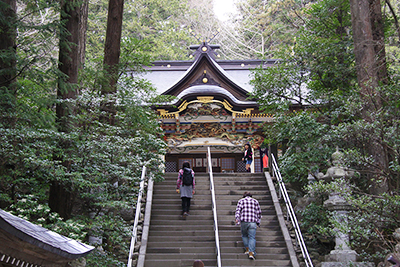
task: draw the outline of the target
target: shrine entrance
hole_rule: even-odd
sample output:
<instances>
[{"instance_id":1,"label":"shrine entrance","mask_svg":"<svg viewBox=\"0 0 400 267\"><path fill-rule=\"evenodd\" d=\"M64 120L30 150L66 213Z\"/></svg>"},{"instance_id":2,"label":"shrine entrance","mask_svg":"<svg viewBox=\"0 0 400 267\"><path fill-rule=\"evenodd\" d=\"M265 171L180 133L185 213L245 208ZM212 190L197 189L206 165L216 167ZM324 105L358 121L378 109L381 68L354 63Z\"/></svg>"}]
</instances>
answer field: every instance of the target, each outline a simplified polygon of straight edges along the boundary
<instances>
[{"instance_id":1,"label":"shrine entrance","mask_svg":"<svg viewBox=\"0 0 400 267\"><path fill-rule=\"evenodd\" d=\"M204 173L208 172L207 151L208 146L211 148L211 157L213 173L237 173L246 172L245 164L242 160L243 154L243 146L224 146L220 145L214 146L212 144L207 146L201 145L197 146L189 145L181 147L171 147L169 152L165 156L165 172L177 172L181 169L184 162L187 161L196 173ZM260 153L259 149L253 149L254 159L252 166L253 172L262 172L262 163L260 160Z\"/></svg>"},{"instance_id":2,"label":"shrine entrance","mask_svg":"<svg viewBox=\"0 0 400 267\"><path fill-rule=\"evenodd\" d=\"M165 158L166 166L166 172L177 172L182 166L183 162L187 161L196 173L201 172L207 172L207 159L205 153L197 154L167 154ZM212 153L212 167L214 173L222 173L241 172L245 172L245 165L242 161L242 154L230 154L216 153Z\"/></svg>"},{"instance_id":3,"label":"shrine entrance","mask_svg":"<svg viewBox=\"0 0 400 267\"><path fill-rule=\"evenodd\" d=\"M163 90L161 95L170 96L170 102L159 103L153 107L158 116L160 126L164 134L163 137L169 147L165 156L165 172L176 172L181 168L184 161L188 161L195 172L207 172L206 150L210 146L212 159L213 173L224 173L231 172L238 173L246 171L242 156L245 144L249 144L253 150L253 162L251 168L251 172L261 172L263 164L260 159L263 155L261 147L265 147L264 140L263 127L268 124L273 123L273 115L261 113L255 99L249 98L249 91L242 86L246 81L240 78L247 77L250 73L250 69L261 66L266 67L274 62L251 61L241 62L234 61L226 62L218 62L215 51L218 46L211 46L207 42L197 46L194 55L194 61L186 62L156 62L151 68L154 80L159 82ZM177 78L174 83L164 87L173 78ZM230 75L229 71L233 71Z\"/></svg>"}]
</instances>

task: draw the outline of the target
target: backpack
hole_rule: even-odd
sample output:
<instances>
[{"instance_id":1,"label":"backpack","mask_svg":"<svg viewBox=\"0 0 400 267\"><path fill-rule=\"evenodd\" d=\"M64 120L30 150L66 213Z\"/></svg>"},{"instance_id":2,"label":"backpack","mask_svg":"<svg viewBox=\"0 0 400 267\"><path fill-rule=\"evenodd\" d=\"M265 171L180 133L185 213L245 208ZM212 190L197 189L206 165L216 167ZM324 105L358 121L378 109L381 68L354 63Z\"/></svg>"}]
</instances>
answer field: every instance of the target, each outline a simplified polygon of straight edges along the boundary
<instances>
[{"instance_id":1,"label":"backpack","mask_svg":"<svg viewBox=\"0 0 400 267\"><path fill-rule=\"evenodd\" d=\"M188 186L193 185L193 177L191 169L189 169L185 168L183 172L183 174L182 181L183 185Z\"/></svg>"}]
</instances>

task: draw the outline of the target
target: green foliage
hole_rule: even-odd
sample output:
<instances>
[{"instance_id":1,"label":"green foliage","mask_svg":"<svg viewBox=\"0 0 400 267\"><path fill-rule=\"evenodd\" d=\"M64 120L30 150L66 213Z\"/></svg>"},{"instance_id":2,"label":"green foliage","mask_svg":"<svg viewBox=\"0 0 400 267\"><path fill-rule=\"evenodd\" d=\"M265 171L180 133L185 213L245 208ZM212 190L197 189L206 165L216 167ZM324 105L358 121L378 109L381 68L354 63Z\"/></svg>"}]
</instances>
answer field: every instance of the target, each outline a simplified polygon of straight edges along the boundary
<instances>
[{"instance_id":1,"label":"green foliage","mask_svg":"<svg viewBox=\"0 0 400 267\"><path fill-rule=\"evenodd\" d=\"M279 164L282 174L288 182L299 182L304 186L308 182L307 177L309 173L313 175L327 168L327 161L333 150L325 140L326 135L329 133L330 128L326 125L319 123L315 118L318 114L305 111L303 112L296 112L289 116L283 114L275 118L275 123L266 127L266 135L270 137L269 142L274 143L283 142L287 149L282 157L279 158Z\"/></svg>"},{"instance_id":2,"label":"green foliage","mask_svg":"<svg viewBox=\"0 0 400 267\"><path fill-rule=\"evenodd\" d=\"M188 59L188 48L192 41L188 29L191 26L186 22L192 13L188 8L187 1L180 1L176 0L170 1L163 1L153 0L149 1L139 0L137 1L125 1L124 6L123 31L122 36L129 39L135 38L139 40L146 40L150 45L146 53L154 59L161 60L177 60ZM89 7L88 30L87 57L91 60L101 57L104 50L105 34L107 17L108 1L102 0L90 0Z\"/></svg>"},{"instance_id":3,"label":"green foliage","mask_svg":"<svg viewBox=\"0 0 400 267\"><path fill-rule=\"evenodd\" d=\"M64 221L57 213L51 211L46 203L40 204L39 200L33 195L20 196L22 197L14 204L9 207L11 213L17 216L31 222L35 222L39 225L43 227L51 230L68 237L82 242L86 239L87 231L87 227L85 222L81 221L77 218Z\"/></svg>"},{"instance_id":4,"label":"green foliage","mask_svg":"<svg viewBox=\"0 0 400 267\"><path fill-rule=\"evenodd\" d=\"M387 194L384 194L379 197L364 195L350 197L350 200L356 208L351 214L350 212L348 227L342 227L343 229L351 232L351 244L364 259L376 262L391 251L393 251L397 242L394 240L393 235L394 230L400 226L400 219L399 215L400 207L400 196L391 196Z\"/></svg>"},{"instance_id":5,"label":"green foliage","mask_svg":"<svg viewBox=\"0 0 400 267\"><path fill-rule=\"evenodd\" d=\"M306 225L315 222L317 225L312 228L317 230L317 234L334 237L336 231L340 231L344 233L350 233L350 247L356 250L364 261L373 261L378 262L382 260L382 257L394 249L396 242L393 237L394 230L400 226L400 219L399 215L400 207L400 197L397 195L383 194L379 196L369 195L361 192L357 187L349 185L347 181L343 180L338 180L331 183L325 183L321 182L308 186L309 194L323 196L326 200L329 193L335 192L341 196L351 205L347 218L347 222L343 223L337 212L330 212L325 214L325 218L329 221L329 224L319 222L317 218L310 216L311 212L306 209ZM316 202L312 205L320 205L316 209L314 207L310 210L320 210L322 207L322 202Z\"/></svg>"},{"instance_id":6,"label":"green foliage","mask_svg":"<svg viewBox=\"0 0 400 267\"><path fill-rule=\"evenodd\" d=\"M315 239L318 237L325 236L322 233L321 228L328 227L330 227L330 222L329 222L326 209L321 205L319 205L315 203L311 203L311 204L307 206L305 210L300 212L301 218L301 229L305 229L305 230L307 234L311 234L314 238ZM331 236L330 234L329 237Z\"/></svg>"},{"instance_id":7,"label":"green foliage","mask_svg":"<svg viewBox=\"0 0 400 267\"><path fill-rule=\"evenodd\" d=\"M156 116L149 105L158 101L155 96L155 89L146 81L140 78L141 66L150 64L150 57L153 46L149 40L127 37L122 40L120 74L116 94L102 95L100 90L107 80L103 72L101 49L90 51L93 47L89 46L89 57L80 73L79 82L79 94L76 99L56 100L56 91L59 74L57 68L57 30L59 26L59 2L36 2L36 4L20 2L19 12L17 66L18 75L15 94L5 90L0 90L2 102L0 106L0 206L27 220L69 237L86 242L89 236L95 236L103 240L102 244L95 244L98 249L87 258L89 266L122 266L126 264L131 225L120 216L120 210L133 210L136 201L142 168L145 164L154 180L162 179L163 164L161 155L165 154L165 144ZM55 183L59 183L71 195L73 208L70 219L62 218L49 208L49 188ZM71 126L68 132L57 132L55 108L56 103L67 103L75 109L76 113L67 118ZM100 108L106 102L113 102L116 113L114 126L99 119L104 115L110 116ZM12 109L3 108L5 99L11 103ZM7 123L9 117L13 118L13 124ZM96 25L105 30L105 25ZM2 50L0 56L4 55Z\"/></svg>"},{"instance_id":8,"label":"green foliage","mask_svg":"<svg viewBox=\"0 0 400 267\"><path fill-rule=\"evenodd\" d=\"M339 180L329 183L319 181L304 190L317 199L302 212L302 227L314 236L334 236L334 228L351 234L351 246L366 260L380 261L385 253L393 249L394 241L392 235L393 231L400 226L398 217L400 173L399 161L400 129L398 66L396 62L390 61L391 80L389 84L377 88L377 96L383 104L381 108L370 112L365 108L369 103L361 97L357 84L351 32L351 21L348 1L339 1L326 0L309 4L298 12L304 16L304 22L296 33L296 45L284 47L277 53L280 59L274 67L254 70L252 83L255 88L252 96L257 99L265 111L274 114L275 123L266 126L265 130L270 143L282 143L283 156L279 158L279 164L285 181L296 182L303 186L307 185L307 175L312 175L318 180L320 176L319 172L325 173L330 164L329 159L336 146L343 152L343 167L357 171L357 175L346 182ZM349 214L348 223L337 223L337 214L324 212L323 203L331 192L336 192L345 198L353 209ZM373 196L374 185L388 183L387 193ZM378 156L371 154L371 147L383 147L385 153ZM383 159L388 161L387 166L380 164ZM398 51L394 49L392 56ZM363 120L367 116L370 120Z\"/></svg>"},{"instance_id":9,"label":"green foliage","mask_svg":"<svg viewBox=\"0 0 400 267\"><path fill-rule=\"evenodd\" d=\"M352 93L355 80L355 72L351 38L349 34L350 22L349 5L347 1L330 1L326 0L311 5L305 9L309 17L306 24L297 31L296 38L296 45L283 47L277 54L281 59L275 67L256 70L253 74L252 84L255 88L252 95L257 98L265 109L276 111L287 111L290 105L303 106L311 106L322 112L326 112L327 119L335 115L331 113Z\"/></svg>"},{"instance_id":10,"label":"green foliage","mask_svg":"<svg viewBox=\"0 0 400 267\"><path fill-rule=\"evenodd\" d=\"M109 266L122 267L126 266L126 263L118 260L116 260L116 255L110 252L97 250L94 250L93 252L86 256L86 265L89 266L98 267Z\"/></svg>"},{"instance_id":11,"label":"green foliage","mask_svg":"<svg viewBox=\"0 0 400 267\"><path fill-rule=\"evenodd\" d=\"M252 96L258 100L262 108L267 112L275 114L276 123L267 127L267 136L275 136L273 142L282 142L286 140L288 149L280 160L280 164L285 177L291 181L300 181L305 185L309 172L313 175L328 168L327 162L336 145L341 145L343 141L333 143L331 135L335 123L348 118L349 114L344 114L343 107L356 93L352 90L355 80L354 56L352 54L352 45L349 30L351 25L348 2L327 0L311 4L300 11L308 18L296 33L296 45L284 47L278 53L281 59L274 67L263 69L258 69L253 72L253 78L251 82L254 86ZM300 109L305 110L301 112L293 112Z\"/></svg>"}]
</instances>

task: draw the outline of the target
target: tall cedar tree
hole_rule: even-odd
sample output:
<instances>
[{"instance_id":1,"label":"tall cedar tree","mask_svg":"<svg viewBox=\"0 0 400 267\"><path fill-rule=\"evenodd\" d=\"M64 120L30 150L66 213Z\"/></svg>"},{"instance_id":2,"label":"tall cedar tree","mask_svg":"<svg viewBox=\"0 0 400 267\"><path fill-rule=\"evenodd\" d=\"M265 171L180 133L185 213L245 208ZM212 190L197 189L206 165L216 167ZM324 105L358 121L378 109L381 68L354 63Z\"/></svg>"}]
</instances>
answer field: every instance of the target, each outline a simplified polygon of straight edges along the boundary
<instances>
[{"instance_id":1,"label":"tall cedar tree","mask_svg":"<svg viewBox=\"0 0 400 267\"><path fill-rule=\"evenodd\" d=\"M59 66L60 76L58 82L57 98L61 101L56 106L57 125L60 132L69 132L73 126L73 120L71 117L75 115L75 106L71 100L76 99L78 92L78 72L81 64L80 49L80 27L82 4L81 0L66 0L62 2L60 17L63 26L60 29L59 54ZM67 180L63 181L53 181L50 188L49 199L49 205L52 210L58 213L65 219L71 218L74 199L74 194L70 187ZM67 173L72 163L67 159L61 157L62 164L66 168ZM69 144L65 142L60 144L64 149L68 150Z\"/></svg>"},{"instance_id":2,"label":"tall cedar tree","mask_svg":"<svg viewBox=\"0 0 400 267\"><path fill-rule=\"evenodd\" d=\"M361 89L361 95L365 101L362 115L364 120L368 123L374 123L374 113L380 110L382 106L382 100L377 86L387 84L388 80L386 61L384 38L384 27L380 0L350 0L354 46L358 82ZM376 141L371 143L368 149L369 154L372 155L375 161L375 173L371 180L374 181L372 187L373 193L380 193L387 192L388 188L388 184L387 180L382 172L388 169L389 163L387 150L380 142Z\"/></svg>"},{"instance_id":3,"label":"tall cedar tree","mask_svg":"<svg viewBox=\"0 0 400 267\"><path fill-rule=\"evenodd\" d=\"M0 81L1 103L1 107L5 117L7 113L12 115L11 111L15 103L14 103L16 91L15 83L16 73L16 4L16 0L0 0L0 50L4 56L0 57ZM5 126L9 126L13 124L13 118L3 118L4 120L0 122L5 123Z\"/></svg>"},{"instance_id":4,"label":"tall cedar tree","mask_svg":"<svg viewBox=\"0 0 400 267\"><path fill-rule=\"evenodd\" d=\"M107 25L105 45L104 52L104 66L105 74L108 78L107 83L102 86L101 93L104 95L110 93L115 93L117 89L116 86L118 78L119 63L120 55L120 50L122 27L123 12L124 0L110 0L109 3ZM103 116L102 121L110 123L112 125L114 125L114 117L116 113L114 105L112 101L107 101L102 104L102 111L104 112Z\"/></svg>"}]
</instances>

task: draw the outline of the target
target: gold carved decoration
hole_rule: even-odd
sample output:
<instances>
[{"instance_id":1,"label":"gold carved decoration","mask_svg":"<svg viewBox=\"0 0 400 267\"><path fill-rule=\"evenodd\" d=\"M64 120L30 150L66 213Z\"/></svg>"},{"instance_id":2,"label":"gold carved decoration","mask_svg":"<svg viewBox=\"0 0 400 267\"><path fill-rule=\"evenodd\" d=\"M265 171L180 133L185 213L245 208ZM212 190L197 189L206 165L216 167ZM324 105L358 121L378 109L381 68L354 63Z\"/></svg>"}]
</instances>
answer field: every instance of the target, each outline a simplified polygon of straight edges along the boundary
<instances>
[{"instance_id":1,"label":"gold carved decoration","mask_svg":"<svg viewBox=\"0 0 400 267\"><path fill-rule=\"evenodd\" d=\"M219 103L223 105L225 109L231 112L232 112L232 116L235 117L238 115L250 116L253 109L255 108L248 108L241 111L235 111L232 109L233 107L225 98L224 101L216 100L215 100L213 96L200 96L196 98L198 99L188 102L186 100L178 107L178 111L173 112L169 113L170 112L164 109L157 109L157 110L160 114L160 116L169 116L174 115L176 118L179 113L180 113L187 108L188 105L195 103Z\"/></svg>"},{"instance_id":2,"label":"gold carved decoration","mask_svg":"<svg viewBox=\"0 0 400 267\"><path fill-rule=\"evenodd\" d=\"M208 103L215 102L213 101L214 97L204 96L206 97L197 97L198 101L201 103Z\"/></svg>"},{"instance_id":3,"label":"gold carved decoration","mask_svg":"<svg viewBox=\"0 0 400 267\"><path fill-rule=\"evenodd\" d=\"M160 116L164 116L168 115L168 111L164 109L157 109L157 110L160 114Z\"/></svg>"}]
</instances>

